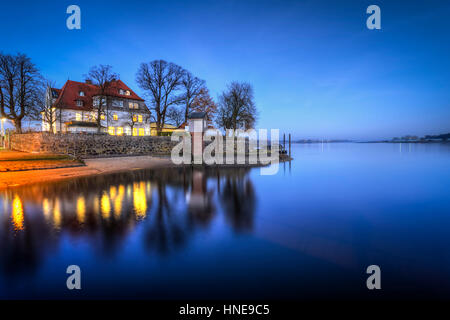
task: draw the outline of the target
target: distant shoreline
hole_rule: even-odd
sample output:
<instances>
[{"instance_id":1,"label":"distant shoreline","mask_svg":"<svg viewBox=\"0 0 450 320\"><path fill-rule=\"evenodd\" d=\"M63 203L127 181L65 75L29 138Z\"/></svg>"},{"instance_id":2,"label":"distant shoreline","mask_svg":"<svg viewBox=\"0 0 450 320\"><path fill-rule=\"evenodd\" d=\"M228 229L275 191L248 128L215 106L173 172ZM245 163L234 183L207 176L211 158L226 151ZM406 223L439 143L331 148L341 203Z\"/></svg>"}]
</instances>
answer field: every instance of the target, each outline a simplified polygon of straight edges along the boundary
<instances>
[{"instance_id":1,"label":"distant shoreline","mask_svg":"<svg viewBox=\"0 0 450 320\"><path fill-rule=\"evenodd\" d=\"M380 141L369 141L355 142L358 143L414 143L431 144L429 143L436 144L446 144L450 143L450 141L431 141L427 140L419 141L421 140L415 141L416 140L411 141L407 140L401 141L403 140L394 140L396 141L390 140L384 140Z\"/></svg>"},{"instance_id":2,"label":"distant shoreline","mask_svg":"<svg viewBox=\"0 0 450 320\"><path fill-rule=\"evenodd\" d=\"M311 144L332 143L415 143L430 144L428 143L437 144L446 144L450 143L450 141L439 141L421 140L415 141L414 139L413 141L407 140L394 140L396 141L391 140L369 141L353 141L349 140L343 141L335 141L331 140L329 141L325 140L323 141L293 141L290 143L295 144Z\"/></svg>"}]
</instances>

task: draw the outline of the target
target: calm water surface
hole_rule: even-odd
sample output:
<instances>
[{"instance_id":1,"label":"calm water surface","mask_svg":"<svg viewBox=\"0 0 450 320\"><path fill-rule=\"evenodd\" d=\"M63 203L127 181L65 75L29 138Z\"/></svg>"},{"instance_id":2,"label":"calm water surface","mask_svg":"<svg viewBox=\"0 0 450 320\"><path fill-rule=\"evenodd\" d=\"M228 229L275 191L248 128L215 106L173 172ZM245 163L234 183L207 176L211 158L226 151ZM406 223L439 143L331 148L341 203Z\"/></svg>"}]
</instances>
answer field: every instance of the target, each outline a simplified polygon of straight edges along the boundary
<instances>
[{"instance_id":1,"label":"calm water surface","mask_svg":"<svg viewBox=\"0 0 450 320\"><path fill-rule=\"evenodd\" d=\"M278 175L261 177L259 169L230 169L198 171L179 169L144 171L30 186L0 192L0 298L150 298L154 299L237 298L390 298L401 297L450 298L450 145L441 144L312 144L293 146L294 161L280 165ZM365 287L367 265L379 264L382 274L382 291L370 292ZM82 291L66 290L66 267L73 264L80 265L82 272Z\"/></svg>"}]
</instances>

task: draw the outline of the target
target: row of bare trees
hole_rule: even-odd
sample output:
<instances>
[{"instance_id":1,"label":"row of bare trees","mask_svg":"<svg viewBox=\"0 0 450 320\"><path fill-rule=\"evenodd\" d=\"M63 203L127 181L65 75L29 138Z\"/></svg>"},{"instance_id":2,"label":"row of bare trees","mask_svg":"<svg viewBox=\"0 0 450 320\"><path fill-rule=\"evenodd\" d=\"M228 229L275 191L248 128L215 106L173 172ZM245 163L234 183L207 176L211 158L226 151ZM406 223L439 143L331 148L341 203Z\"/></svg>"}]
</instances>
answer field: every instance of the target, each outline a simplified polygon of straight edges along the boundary
<instances>
[{"instance_id":1,"label":"row of bare trees","mask_svg":"<svg viewBox=\"0 0 450 320\"><path fill-rule=\"evenodd\" d=\"M254 100L253 87L249 83L232 82L228 87L219 97L218 106L211 97L204 81L196 77L181 67L173 63L162 60L155 60L148 63L142 63L137 73L136 81L141 89L145 91L150 99L158 132L167 120L171 121L177 126L187 121L188 115L191 111L203 112L207 113L207 120L209 125L216 123L218 127L226 129L246 129L251 128L256 124L257 112ZM176 108L181 105L182 109Z\"/></svg>"},{"instance_id":2,"label":"row of bare trees","mask_svg":"<svg viewBox=\"0 0 450 320\"><path fill-rule=\"evenodd\" d=\"M162 129L167 120L176 126L178 126L187 121L188 116L191 111L203 111L208 112L208 116L212 122L217 109L217 107L210 95L204 80L198 78L188 71L173 63L162 60L155 60L148 63L142 63L140 66L136 76L136 81L141 89L145 92L150 101L151 108L158 132Z\"/></svg>"},{"instance_id":3,"label":"row of bare trees","mask_svg":"<svg viewBox=\"0 0 450 320\"><path fill-rule=\"evenodd\" d=\"M171 123L177 127L187 121L189 112L206 112L208 124L212 126L214 122L218 127L226 129L250 128L255 125L257 114L254 99L252 86L247 83L232 82L228 87L219 97L217 105L210 95L205 82L183 68L173 63L162 60L156 60L141 64L136 75L136 81L139 87L145 92L151 112L151 120L155 122L157 131L161 132L165 123ZM42 116L51 129L55 124L62 121L61 106L57 106L52 95L52 81L45 81L37 68L27 56L22 54L12 55L0 53L0 116L11 120L14 124L17 132L22 132L22 123L23 119L40 120ZM99 88L98 99L96 103L96 120L99 131L101 128L101 120L105 115L108 120L111 98L108 93L113 82L119 79L119 75L113 72L111 66L105 65L99 65L91 68L85 78L90 80ZM136 110L130 109L130 126L134 127ZM150 115L146 120L150 121Z\"/></svg>"}]
</instances>

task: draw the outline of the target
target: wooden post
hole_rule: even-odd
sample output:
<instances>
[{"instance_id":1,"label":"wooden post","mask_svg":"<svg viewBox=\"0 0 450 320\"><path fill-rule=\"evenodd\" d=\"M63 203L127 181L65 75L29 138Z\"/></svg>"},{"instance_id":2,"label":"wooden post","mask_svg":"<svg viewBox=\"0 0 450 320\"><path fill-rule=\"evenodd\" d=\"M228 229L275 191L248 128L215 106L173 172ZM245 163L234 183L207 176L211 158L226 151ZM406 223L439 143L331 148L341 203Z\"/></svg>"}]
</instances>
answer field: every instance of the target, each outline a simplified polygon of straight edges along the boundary
<instances>
[{"instance_id":1,"label":"wooden post","mask_svg":"<svg viewBox=\"0 0 450 320\"><path fill-rule=\"evenodd\" d=\"M286 150L285 145L286 139L285 138L285 134L283 134L283 151L285 151Z\"/></svg>"},{"instance_id":2,"label":"wooden post","mask_svg":"<svg viewBox=\"0 0 450 320\"><path fill-rule=\"evenodd\" d=\"M291 157L291 135L289 132L289 157Z\"/></svg>"}]
</instances>

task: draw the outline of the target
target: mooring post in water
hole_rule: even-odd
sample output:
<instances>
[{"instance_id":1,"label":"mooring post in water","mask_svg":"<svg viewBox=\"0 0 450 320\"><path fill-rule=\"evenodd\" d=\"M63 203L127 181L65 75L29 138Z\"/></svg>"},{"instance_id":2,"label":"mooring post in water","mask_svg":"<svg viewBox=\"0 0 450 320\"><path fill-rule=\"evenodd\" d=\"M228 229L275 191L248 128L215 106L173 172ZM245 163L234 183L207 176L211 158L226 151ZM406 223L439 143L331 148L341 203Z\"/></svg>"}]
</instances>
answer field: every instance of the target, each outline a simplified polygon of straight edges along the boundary
<instances>
[{"instance_id":1,"label":"mooring post in water","mask_svg":"<svg viewBox=\"0 0 450 320\"><path fill-rule=\"evenodd\" d=\"M283 135L283 151L285 151L286 150L285 145L285 139L286 141L285 136L285 132Z\"/></svg>"},{"instance_id":2,"label":"mooring post in water","mask_svg":"<svg viewBox=\"0 0 450 320\"><path fill-rule=\"evenodd\" d=\"M291 135L289 132L289 159L291 156Z\"/></svg>"}]
</instances>

